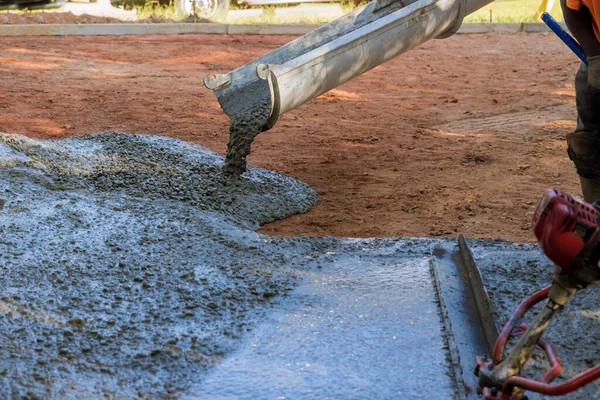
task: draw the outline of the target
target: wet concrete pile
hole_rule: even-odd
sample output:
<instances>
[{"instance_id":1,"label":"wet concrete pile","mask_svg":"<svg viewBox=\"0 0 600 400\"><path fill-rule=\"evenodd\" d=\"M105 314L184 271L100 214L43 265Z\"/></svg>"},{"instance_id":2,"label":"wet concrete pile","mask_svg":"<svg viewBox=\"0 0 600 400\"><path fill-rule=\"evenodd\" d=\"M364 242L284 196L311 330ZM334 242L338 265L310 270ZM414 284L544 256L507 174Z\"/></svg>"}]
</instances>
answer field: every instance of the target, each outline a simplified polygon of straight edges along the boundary
<instances>
[{"instance_id":1,"label":"wet concrete pile","mask_svg":"<svg viewBox=\"0 0 600 400\"><path fill-rule=\"evenodd\" d=\"M539 250L537 244L516 244L478 240L470 242L470 246L482 276L492 303L497 325L500 330L520 302L533 293L552 283L554 266ZM563 371L554 384L571 378L589 368L600 363L600 354L598 350L600 342L600 286L596 285L588 288L576 294L565 307L551 322L544 336L553 346L563 365ZM537 349L525 370L525 375L536 379L549 368L543 353ZM588 386L575 393L568 395L568 399L587 399L598 398L600 394L600 382ZM542 305L538 305L527 314L525 318L529 322ZM542 397L527 393L532 400Z\"/></svg>"},{"instance_id":2,"label":"wet concrete pile","mask_svg":"<svg viewBox=\"0 0 600 400\"><path fill-rule=\"evenodd\" d=\"M204 371L221 360L273 302L294 288L302 271L312 264L300 254L313 252L312 244L297 241L273 240L250 231L262 223L306 211L317 199L311 188L288 177L252 168L240 179L230 182L221 175L222 158L197 146L172 139L107 132L57 142L32 140L20 136L0 135L0 255L0 392L3 398L105 398L171 397L186 389Z\"/></svg>"}]
</instances>

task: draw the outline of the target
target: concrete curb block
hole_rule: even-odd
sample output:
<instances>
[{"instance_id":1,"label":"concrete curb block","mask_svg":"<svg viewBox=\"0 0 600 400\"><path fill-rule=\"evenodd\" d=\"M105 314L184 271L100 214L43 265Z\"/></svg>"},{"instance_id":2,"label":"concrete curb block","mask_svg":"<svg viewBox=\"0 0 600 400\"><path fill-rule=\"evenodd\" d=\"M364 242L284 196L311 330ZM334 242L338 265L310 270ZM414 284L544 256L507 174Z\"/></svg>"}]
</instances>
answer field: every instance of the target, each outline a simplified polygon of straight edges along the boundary
<instances>
[{"instance_id":1,"label":"concrete curb block","mask_svg":"<svg viewBox=\"0 0 600 400\"><path fill-rule=\"evenodd\" d=\"M317 24L313 25L305 24L307 25L291 24L289 25L227 25L227 34L256 34L263 35L261 34L270 35L303 35L321 26Z\"/></svg>"},{"instance_id":2,"label":"concrete curb block","mask_svg":"<svg viewBox=\"0 0 600 400\"><path fill-rule=\"evenodd\" d=\"M520 23L464 23L461 27L458 32L460 34L480 33L503 32L522 32L522 24Z\"/></svg>"},{"instance_id":3,"label":"concrete curb block","mask_svg":"<svg viewBox=\"0 0 600 400\"><path fill-rule=\"evenodd\" d=\"M163 23L151 24L120 23L116 24L46 24L0 25L0 36L82 36L117 35L181 34L221 34L274 35L303 35L315 29L321 25L288 24L284 25L231 25L211 23L192 24L188 23ZM535 33L550 31L544 23L468 23L463 25L457 33L462 34L477 34L498 32L507 33L516 33L520 32Z\"/></svg>"},{"instance_id":4,"label":"concrete curb block","mask_svg":"<svg viewBox=\"0 0 600 400\"><path fill-rule=\"evenodd\" d=\"M517 33L521 32L530 33L534 33L551 32L547 25L543 23L470 23L463 24L458 32L460 34L473 34L497 32L508 33ZM567 29L565 25L561 24L566 29Z\"/></svg>"},{"instance_id":5,"label":"concrete curb block","mask_svg":"<svg viewBox=\"0 0 600 400\"><path fill-rule=\"evenodd\" d=\"M227 25L210 23L202 24L163 23L157 24L147 24L119 23L117 24L36 24L14 25L0 25L0 36L79 36L118 35L168 34L227 34Z\"/></svg>"},{"instance_id":6,"label":"concrete curb block","mask_svg":"<svg viewBox=\"0 0 600 400\"><path fill-rule=\"evenodd\" d=\"M532 33L547 32L551 32L550 28L546 25L542 23L523 23L522 32ZM563 28L567 29L566 25L562 24Z\"/></svg>"}]
</instances>

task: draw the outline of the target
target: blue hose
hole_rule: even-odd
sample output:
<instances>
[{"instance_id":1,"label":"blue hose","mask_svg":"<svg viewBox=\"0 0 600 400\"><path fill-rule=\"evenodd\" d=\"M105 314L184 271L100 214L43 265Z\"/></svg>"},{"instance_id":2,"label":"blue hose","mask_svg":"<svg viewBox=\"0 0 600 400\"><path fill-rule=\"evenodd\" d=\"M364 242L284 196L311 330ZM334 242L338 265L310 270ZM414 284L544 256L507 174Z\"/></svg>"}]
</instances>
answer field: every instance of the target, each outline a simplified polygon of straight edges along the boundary
<instances>
[{"instance_id":1,"label":"blue hose","mask_svg":"<svg viewBox=\"0 0 600 400\"><path fill-rule=\"evenodd\" d=\"M560 25L548 12L544 12L541 17L542 19L547 25L586 65L588 65L583 49L575 39L567 32Z\"/></svg>"}]
</instances>

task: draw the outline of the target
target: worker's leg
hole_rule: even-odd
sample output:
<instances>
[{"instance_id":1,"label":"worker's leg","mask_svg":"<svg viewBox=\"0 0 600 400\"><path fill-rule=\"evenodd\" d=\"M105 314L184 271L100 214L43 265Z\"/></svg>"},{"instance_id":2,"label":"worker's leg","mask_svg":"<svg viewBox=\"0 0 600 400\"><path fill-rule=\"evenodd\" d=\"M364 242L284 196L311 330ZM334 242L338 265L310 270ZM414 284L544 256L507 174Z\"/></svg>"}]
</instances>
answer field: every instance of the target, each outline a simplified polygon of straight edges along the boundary
<instances>
[{"instance_id":1,"label":"worker's leg","mask_svg":"<svg viewBox=\"0 0 600 400\"><path fill-rule=\"evenodd\" d=\"M600 91L593 88L587 83L587 68L583 63L576 76L575 84L578 119L576 131L567 135L567 140L569 156L575 165L580 178L584 199L590 203L600 199Z\"/></svg>"}]
</instances>

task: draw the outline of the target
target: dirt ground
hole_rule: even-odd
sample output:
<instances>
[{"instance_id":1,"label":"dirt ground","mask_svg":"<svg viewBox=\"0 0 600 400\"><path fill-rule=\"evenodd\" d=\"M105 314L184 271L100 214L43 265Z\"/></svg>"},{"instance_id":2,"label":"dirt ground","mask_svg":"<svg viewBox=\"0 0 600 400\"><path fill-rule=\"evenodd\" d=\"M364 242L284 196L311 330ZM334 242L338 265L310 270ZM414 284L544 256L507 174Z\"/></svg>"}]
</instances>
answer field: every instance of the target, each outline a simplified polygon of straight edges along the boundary
<instances>
[{"instance_id":1,"label":"dirt ground","mask_svg":"<svg viewBox=\"0 0 600 400\"><path fill-rule=\"evenodd\" d=\"M120 20L115 18L86 15L75 15L69 12L64 13L39 11L41 12L24 13L0 12L0 24L55 24L60 23L77 24L86 23L84 24L97 23L117 23L121 22Z\"/></svg>"},{"instance_id":2,"label":"dirt ground","mask_svg":"<svg viewBox=\"0 0 600 400\"><path fill-rule=\"evenodd\" d=\"M327 235L357 237L408 235L466 236L533 241L529 225L532 212L545 187L558 187L579 195L578 178L566 153L565 134L575 128L575 115L573 76L579 62L555 37L547 34L490 34L456 36L446 40L436 40L401 56L283 116L273 130L260 134L248 159L252 165L284 172L309 184L320 194L319 204L310 212L264 226L262 232L275 235ZM62 37L0 38L0 131L40 138L62 138L83 133L110 130L171 136L196 143L223 154L226 148L228 121L211 92L200 83L206 73L227 72L293 39L289 36L244 36L180 35L174 36Z\"/></svg>"}]
</instances>

